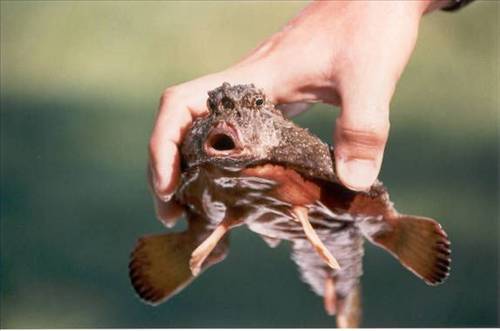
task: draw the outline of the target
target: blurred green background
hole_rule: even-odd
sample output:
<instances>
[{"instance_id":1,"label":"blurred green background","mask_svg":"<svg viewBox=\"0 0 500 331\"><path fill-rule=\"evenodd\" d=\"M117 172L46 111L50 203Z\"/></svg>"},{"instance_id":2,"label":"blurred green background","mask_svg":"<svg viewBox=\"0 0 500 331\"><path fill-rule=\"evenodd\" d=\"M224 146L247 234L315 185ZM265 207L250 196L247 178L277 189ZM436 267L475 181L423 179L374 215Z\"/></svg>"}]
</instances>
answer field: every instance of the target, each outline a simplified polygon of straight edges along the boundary
<instances>
[{"instance_id":1,"label":"blurred green background","mask_svg":"<svg viewBox=\"0 0 500 331\"><path fill-rule=\"evenodd\" d=\"M155 308L140 303L128 282L127 267L129 253L139 235L164 231L155 217L145 178L147 145L160 94L165 87L227 67L280 27L307 3L296 2L1 2L1 300L0 313L1 327L15 328L160 327L332 327L335 321L324 313L321 301L299 279L286 244L272 250L258 237L243 227L233 232L231 252L225 262L211 269L170 301ZM416 50L402 78L392 104L391 135L381 176L399 210L408 213L437 218L451 237L453 253L452 273L446 284L432 289L408 272L386 253L366 243L364 287L364 327L432 327L498 326L499 230L498 158L499 58L499 2L479 1L455 14L437 12L424 18ZM320 105L295 119L329 142L336 109Z\"/></svg>"}]
</instances>

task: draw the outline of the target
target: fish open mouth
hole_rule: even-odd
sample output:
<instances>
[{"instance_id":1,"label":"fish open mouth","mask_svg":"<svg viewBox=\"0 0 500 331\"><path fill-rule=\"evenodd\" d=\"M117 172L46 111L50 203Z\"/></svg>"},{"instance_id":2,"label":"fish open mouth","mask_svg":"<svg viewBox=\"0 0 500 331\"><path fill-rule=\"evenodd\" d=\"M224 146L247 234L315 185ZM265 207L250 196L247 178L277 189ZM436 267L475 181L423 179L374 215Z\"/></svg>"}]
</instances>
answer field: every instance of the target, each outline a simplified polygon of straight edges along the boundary
<instances>
[{"instance_id":1,"label":"fish open mouth","mask_svg":"<svg viewBox=\"0 0 500 331\"><path fill-rule=\"evenodd\" d=\"M209 133L204 145L204 149L207 155L212 156L230 156L239 154L242 150L240 141L238 137L237 131L233 127L233 126L225 122L220 122L215 125Z\"/></svg>"}]
</instances>

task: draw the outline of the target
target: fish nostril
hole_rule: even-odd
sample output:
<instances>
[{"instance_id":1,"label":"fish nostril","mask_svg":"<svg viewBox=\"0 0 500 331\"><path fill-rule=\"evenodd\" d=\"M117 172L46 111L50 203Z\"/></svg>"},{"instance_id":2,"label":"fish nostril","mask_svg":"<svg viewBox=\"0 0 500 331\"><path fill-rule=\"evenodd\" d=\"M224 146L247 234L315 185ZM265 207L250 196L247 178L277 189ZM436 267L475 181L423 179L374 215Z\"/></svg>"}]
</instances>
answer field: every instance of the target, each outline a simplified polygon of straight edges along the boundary
<instances>
[{"instance_id":1,"label":"fish nostril","mask_svg":"<svg viewBox=\"0 0 500 331\"><path fill-rule=\"evenodd\" d=\"M236 148L236 145L233 139L233 138L228 135L223 133L218 133L220 134L216 134L211 137L208 145L213 149L217 151L230 151Z\"/></svg>"}]
</instances>

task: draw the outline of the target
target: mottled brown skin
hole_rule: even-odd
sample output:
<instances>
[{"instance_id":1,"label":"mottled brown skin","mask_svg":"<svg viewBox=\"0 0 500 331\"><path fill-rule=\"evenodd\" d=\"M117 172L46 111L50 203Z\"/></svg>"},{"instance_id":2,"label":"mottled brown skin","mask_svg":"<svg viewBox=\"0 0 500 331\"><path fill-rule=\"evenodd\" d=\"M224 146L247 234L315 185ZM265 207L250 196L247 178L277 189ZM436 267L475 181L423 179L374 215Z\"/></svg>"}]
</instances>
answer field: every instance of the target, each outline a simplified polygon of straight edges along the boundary
<instances>
[{"instance_id":1,"label":"mottled brown skin","mask_svg":"<svg viewBox=\"0 0 500 331\"><path fill-rule=\"evenodd\" d=\"M385 188L377 181L369 192L354 192L341 185L334 172L333 149L305 129L299 127L287 119L268 101L263 93L252 85L231 86L225 82L221 87L209 92L208 106L209 114L194 121L182 145L182 180L174 198L185 208L189 225L189 238L193 238L187 253L203 241L212 230L225 220L233 227L245 224L274 248L281 240L290 240L292 245L292 258L298 266L302 278L319 296L325 296L325 308L329 314L337 313L337 324L343 326L358 326L360 317L360 292L359 283L362 272L363 243L365 238L390 252L406 267L430 285L437 285L448 276L450 260L449 240L437 222L426 218L401 215L394 209ZM184 281L170 282L162 286L155 283L159 273L169 274L168 267L160 266L152 271L139 266L153 264L143 249L135 249L131 265L131 274L134 286L143 299L149 302L158 303L174 294L192 278L181 277ZM305 206L308 210L309 221L319 237L340 264L341 270L331 269L318 255L311 245L292 211L294 206ZM227 240L223 240L205 262L204 268L222 260L228 252ZM174 241L184 242L185 233Z\"/></svg>"},{"instance_id":2,"label":"mottled brown skin","mask_svg":"<svg viewBox=\"0 0 500 331\"><path fill-rule=\"evenodd\" d=\"M282 164L292 168L309 177L338 182L334 173L330 148L316 137L310 134L307 129L300 128L290 121L268 101L263 93L251 85L240 85L233 87L226 83L224 85L210 92L207 103L210 113L206 116L195 120L191 129L186 136L181 148L185 170L203 164L210 163L221 168L229 167L242 169L246 167L265 163ZM227 154L211 155L204 148L212 129L222 123L226 124L235 131L236 151ZM224 134L228 134L229 130L223 130Z\"/></svg>"}]
</instances>

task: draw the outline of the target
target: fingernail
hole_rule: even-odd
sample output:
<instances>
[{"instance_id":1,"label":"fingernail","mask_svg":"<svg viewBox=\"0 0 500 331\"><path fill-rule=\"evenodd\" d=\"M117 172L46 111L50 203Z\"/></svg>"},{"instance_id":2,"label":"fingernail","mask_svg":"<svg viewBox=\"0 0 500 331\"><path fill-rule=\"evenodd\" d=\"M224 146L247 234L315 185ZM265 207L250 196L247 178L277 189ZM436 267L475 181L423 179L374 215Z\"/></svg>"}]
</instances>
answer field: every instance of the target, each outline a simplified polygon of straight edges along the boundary
<instances>
[{"instance_id":1,"label":"fingernail","mask_svg":"<svg viewBox=\"0 0 500 331\"><path fill-rule=\"evenodd\" d=\"M158 194L159 199L160 199L165 202L169 202L172 198L174 194L175 193L171 193L169 194Z\"/></svg>"},{"instance_id":2,"label":"fingernail","mask_svg":"<svg viewBox=\"0 0 500 331\"><path fill-rule=\"evenodd\" d=\"M169 202L173 195L173 193L165 193L166 188L168 184L161 181L161 176L158 175L155 169L152 169L152 176L155 192L159 199L165 202Z\"/></svg>"},{"instance_id":3,"label":"fingernail","mask_svg":"<svg viewBox=\"0 0 500 331\"><path fill-rule=\"evenodd\" d=\"M178 204L174 199L166 203L161 201L155 198L154 200L155 204L156 214L157 218L161 221L162 224L168 228L174 227L184 211L182 206Z\"/></svg>"},{"instance_id":4,"label":"fingernail","mask_svg":"<svg viewBox=\"0 0 500 331\"><path fill-rule=\"evenodd\" d=\"M347 160L343 161L342 160L337 163L337 174L339 178L344 185L352 190L359 191L368 191L376 179L378 174L378 170L375 162L371 160L351 159Z\"/></svg>"}]
</instances>

